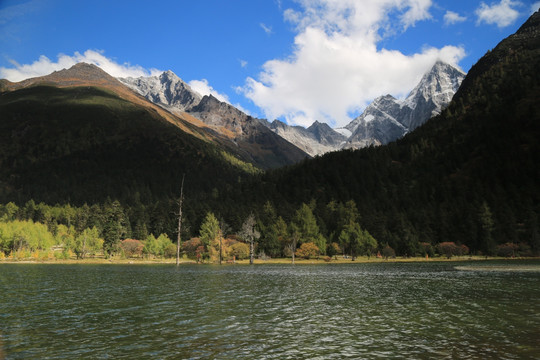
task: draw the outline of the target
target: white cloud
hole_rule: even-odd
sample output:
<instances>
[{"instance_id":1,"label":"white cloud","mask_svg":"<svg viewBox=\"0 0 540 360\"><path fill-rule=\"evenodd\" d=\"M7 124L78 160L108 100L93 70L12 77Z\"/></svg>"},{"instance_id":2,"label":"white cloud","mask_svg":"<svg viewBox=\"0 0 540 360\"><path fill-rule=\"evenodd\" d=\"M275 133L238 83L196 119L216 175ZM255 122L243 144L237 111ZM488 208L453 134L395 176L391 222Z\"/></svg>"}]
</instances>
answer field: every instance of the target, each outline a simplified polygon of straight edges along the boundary
<instances>
[{"instance_id":1,"label":"white cloud","mask_svg":"<svg viewBox=\"0 0 540 360\"><path fill-rule=\"evenodd\" d=\"M389 93L398 97L404 97L431 66L439 59L455 65L465 54L463 48L447 46L440 49L428 47L415 54L407 55L395 50L376 48L383 35L403 31L418 21L430 18L429 9L432 1L424 0L365 0L361 2L356 0L299 0L303 11L284 10L284 18L295 25L298 32L295 38L294 51L288 58L267 61L257 79L247 78L243 93L263 110L268 119L283 118L290 124L309 126L315 120L327 122L332 126L344 126L362 109L377 96Z\"/></svg>"},{"instance_id":2,"label":"white cloud","mask_svg":"<svg viewBox=\"0 0 540 360\"><path fill-rule=\"evenodd\" d=\"M451 11L447 11L444 16L444 22L446 26L451 25L462 22L466 21L467 18L458 14L458 13Z\"/></svg>"},{"instance_id":3,"label":"white cloud","mask_svg":"<svg viewBox=\"0 0 540 360\"><path fill-rule=\"evenodd\" d=\"M201 80L192 80L188 83L192 89L202 95L212 95L220 101L230 103L228 96L220 93L213 88L209 83L207 79L203 79Z\"/></svg>"},{"instance_id":4,"label":"white cloud","mask_svg":"<svg viewBox=\"0 0 540 360\"><path fill-rule=\"evenodd\" d=\"M271 35L273 33L272 26L269 26L263 23L260 23L260 26L264 31L267 35Z\"/></svg>"},{"instance_id":5,"label":"white cloud","mask_svg":"<svg viewBox=\"0 0 540 360\"><path fill-rule=\"evenodd\" d=\"M513 8L522 4L516 1L508 0L502 0L498 3L493 3L489 6L483 2L481 3L479 8L475 12L478 17L477 24L478 25L482 23L490 24L494 24L501 28L511 25L520 15L518 11Z\"/></svg>"},{"instance_id":6,"label":"white cloud","mask_svg":"<svg viewBox=\"0 0 540 360\"><path fill-rule=\"evenodd\" d=\"M0 78L4 78L14 82L21 81L28 78L47 75L55 71L69 68L80 62L84 62L96 65L109 74L115 77L137 77L161 74L161 70L153 69L148 70L138 65L131 65L127 63L120 64L105 56L103 51L88 50L82 54L76 52L71 56L62 54L58 55L57 61L52 61L44 55L40 56L39 60L35 61L31 64L25 64L21 65L12 60L13 68L0 67Z\"/></svg>"},{"instance_id":7,"label":"white cloud","mask_svg":"<svg viewBox=\"0 0 540 360\"><path fill-rule=\"evenodd\" d=\"M249 63L245 60L241 59L239 59L240 65L242 68L246 68L248 64Z\"/></svg>"},{"instance_id":8,"label":"white cloud","mask_svg":"<svg viewBox=\"0 0 540 360\"><path fill-rule=\"evenodd\" d=\"M531 15L540 9L540 1L538 1L536 2L531 5L530 12Z\"/></svg>"},{"instance_id":9,"label":"white cloud","mask_svg":"<svg viewBox=\"0 0 540 360\"><path fill-rule=\"evenodd\" d=\"M404 6L410 8L405 12L400 17L405 29L409 27L414 25L417 21L430 19L429 9L431 6L431 0L411 0L403 2Z\"/></svg>"}]
</instances>

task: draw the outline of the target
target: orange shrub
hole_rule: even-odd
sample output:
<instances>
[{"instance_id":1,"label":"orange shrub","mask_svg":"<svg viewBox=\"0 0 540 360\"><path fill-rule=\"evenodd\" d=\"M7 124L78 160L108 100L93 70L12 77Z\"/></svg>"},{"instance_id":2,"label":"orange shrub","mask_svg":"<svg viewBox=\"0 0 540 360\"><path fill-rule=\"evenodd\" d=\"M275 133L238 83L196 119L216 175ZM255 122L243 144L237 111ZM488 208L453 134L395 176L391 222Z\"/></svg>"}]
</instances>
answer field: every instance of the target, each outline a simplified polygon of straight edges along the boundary
<instances>
[{"instance_id":1,"label":"orange shrub","mask_svg":"<svg viewBox=\"0 0 540 360\"><path fill-rule=\"evenodd\" d=\"M320 254L320 250L317 245L316 245L312 242L302 244L296 251L295 254L297 257L301 257L307 259L309 259L313 257L317 257L318 258Z\"/></svg>"},{"instance_id":2,"label":"orange shrub","mask_svg":"<svg viewBox=\"0 0 540 360\"><path fill-rule=\"evenodd\" d=\"M120 246L122 250L123 250L126 257L138 257L142 255L142 250L143 252L144 245L141 241L133 239L126 239L122 241L121 242Z\"/></svg>"}]
</instances>

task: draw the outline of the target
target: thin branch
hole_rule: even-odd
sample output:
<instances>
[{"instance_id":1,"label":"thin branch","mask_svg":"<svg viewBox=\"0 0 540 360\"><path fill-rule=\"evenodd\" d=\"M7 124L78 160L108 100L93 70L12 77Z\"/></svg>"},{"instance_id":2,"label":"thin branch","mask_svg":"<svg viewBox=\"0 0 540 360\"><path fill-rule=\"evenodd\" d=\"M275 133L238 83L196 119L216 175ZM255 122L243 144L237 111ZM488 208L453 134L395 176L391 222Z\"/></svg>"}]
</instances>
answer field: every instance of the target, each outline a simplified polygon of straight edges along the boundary
<instances>
[{"instance_id":1,"label":"thin branch","mask_svg":"<svg viewBox=\"0 0 540 360\"><path fill-rule=\"evenodd\" d=\"M178 224L177 246L177 250L176 263L177 267L179 264L180 253L181 237L182 215L183 192L183 191L185 175L186 174L183 174L181 186L181 192L180 197L178 203L179 203Z\"/></svg>"}]
</instances>

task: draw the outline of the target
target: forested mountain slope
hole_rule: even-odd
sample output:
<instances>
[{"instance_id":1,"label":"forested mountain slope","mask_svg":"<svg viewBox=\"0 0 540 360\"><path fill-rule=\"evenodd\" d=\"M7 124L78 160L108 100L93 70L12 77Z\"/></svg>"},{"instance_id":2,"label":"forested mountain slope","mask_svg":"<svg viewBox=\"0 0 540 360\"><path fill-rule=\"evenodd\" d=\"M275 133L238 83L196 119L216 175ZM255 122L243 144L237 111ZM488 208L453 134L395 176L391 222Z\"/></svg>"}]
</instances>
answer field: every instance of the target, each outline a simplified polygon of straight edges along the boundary
<instances>
[{"instance_id":1,"label":"forested mountain slope","mask_svg":"<svg viewBox=\"0 0 540 360\"><path fill-rule=\"evenodd\" d=\"M189 189L189 202L205 207L205 199L213 193L226 192L227 188L252 175L254 168L250 165L237 160L219 146L191 135L165 120L156 113L138 105L120 98L113 93L93 87L60 88L48 86L33 86L0 95L0 201L5 203L11 200L23 205L29 199L50 204L60 203L76 205L102 203L108 199L117 199L126 204L138 202L152 204L158 201L169 203L179 196L182 175L186 173L186 185Z\"/></svg>"},{"instance_id":2,"label":"forested mountain slope","mask_svg":"<svg viewBox=\"0 0 540 360\"><path fill-rule=\"evenodd\" d=\"M400 140L385 146L331 153L302 164L267 173L255 193L263 193L285 215L301 203L315 200L318 220L326 226L328 235L333 232L332 201L343 202L353 198L359 207L362 225L380 242L389 244L403 254L417 253L420 242L435 243L450 241L466 244L474 251L492 254L496 243L524 241L538 251L540 247L539 225L540 201L540 84L540 13L537 12L513 35L504 40L494 49L486 54L470 71L449 107L442 113Z\"/></svg>"}]
</instances>

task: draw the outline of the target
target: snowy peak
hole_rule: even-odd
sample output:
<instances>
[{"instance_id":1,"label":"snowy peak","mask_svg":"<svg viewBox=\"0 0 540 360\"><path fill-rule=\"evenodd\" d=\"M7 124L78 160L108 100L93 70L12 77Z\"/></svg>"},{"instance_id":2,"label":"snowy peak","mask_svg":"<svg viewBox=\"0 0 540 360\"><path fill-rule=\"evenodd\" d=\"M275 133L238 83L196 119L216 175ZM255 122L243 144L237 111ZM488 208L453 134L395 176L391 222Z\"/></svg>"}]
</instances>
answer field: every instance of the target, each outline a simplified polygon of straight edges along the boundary
<instances>
[{"instance_id":1,"label":"snowy peak","mask_svg":"<svg viewBox=\"0 0 540 360\"><path fill-rule=\"evenodd\" d=\"M412 111L403 118L401 123L411 131L422 124L428 119L439 114L443 108L447 106L458 89L465 76L462 71L438 60L427 74L426 73L418 84L401 104L401 106L410 108Z\"/></svg>"},{"instance_id":2,"label":"snowy peak","mask_svg":"<svg viewBox=\"0 0 540 360\"><path fill-rule=\"evenodd\" d=\"M367 106L363 113L343 128L332 129L327 125L316 121L308 128L287 125L277 120L270 124L266 124L270 129L309 154L313 156L345 148L359 148L374 145L383 145L400 138L443 110L450 102L465 76L463 72L438 60L404 100L399 100L389 94L377 97L371 104Z\"/></svg>"},{"instance_id":3,"label":"snowy peak","mask_svg":"<svg viewBox=\"0 0 540 360\"><path fill-rule=\"evenodd\" d=\"M134 78L119 78L119 80L132 89L152 102L161 106L173 112L180 112L187 111L200 103L202 96L196 92L187 84L169 69L158 76L154 76Z\"/></svg>"},{"instance_id":4,"label":"snowy peak","mask_svg":"<svg viewBox=\"0 0 540 360\"><path fill-rule=\"evenodd\" d=\"M270 130L310 155L314 156L344 148L359 148L371 145L386 144L400 138L443 110L450 102L465 76L464 72L438 60L404 100L399 100L389 94L378 97L365 109L363 113L346 126L338 129L332 129L327 124L316 121L307 129L300 126L290 126L278 120L271 123L265 120L259 120L266 130ZM174 113L188 113L203 122L208 126L230 138L246 137L253 133L254 119L231 105L220 101L212 96L201 96L169 69L158 76L134 78L119 78L120 81L152 102Z\"/></svg>"},{"instance_id":5,"label":"snowy peak","mask_svg":"<svg viewBox=\"0 0 540 360\"><path fill-rule=\"evenodd\" d=\"M399 138L418 127L432 117L439 114L450 102L465 76L464 72L438 60L410 93L405 100L399 100L390 95L378 97L366 108L362 114L344 128L352 133L344 147L357 148L363 147L373 144L386 144Z\"/></svg>"}]
</instances>

